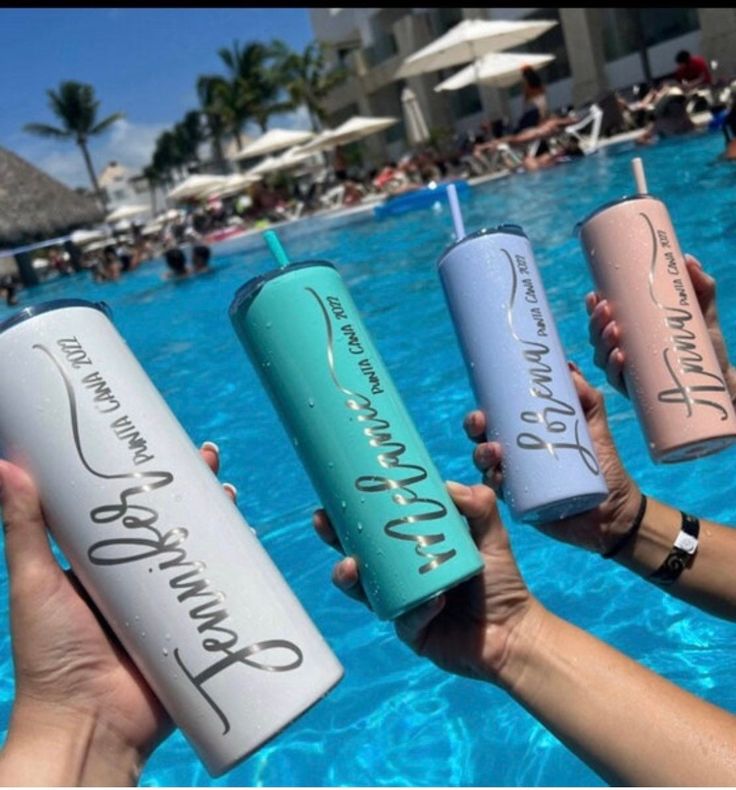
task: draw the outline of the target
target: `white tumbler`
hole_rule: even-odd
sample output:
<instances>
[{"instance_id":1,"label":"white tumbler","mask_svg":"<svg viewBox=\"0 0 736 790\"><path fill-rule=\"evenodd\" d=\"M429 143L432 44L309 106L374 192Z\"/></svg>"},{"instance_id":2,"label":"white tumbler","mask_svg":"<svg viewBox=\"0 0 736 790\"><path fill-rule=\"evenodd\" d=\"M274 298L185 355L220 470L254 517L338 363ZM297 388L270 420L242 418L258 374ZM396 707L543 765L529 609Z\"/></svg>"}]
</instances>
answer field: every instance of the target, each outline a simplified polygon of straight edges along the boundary
<instances>
[{"instance_id":1,"label":"white tumbler","mask_svg":"<svg viewBox=\"0 0 736 790\"><path fill-rule=\"evenodd\" d=\"M260 747L321 698L342 679L342 667L259 542L110 321L105 306L79 300L63 300L26 308L0 325L0 448L4 457L24 467L36 482L50 529L79 579L165 708L190 741L212 776L218 776Z\"/></svg>"}]
</instances>

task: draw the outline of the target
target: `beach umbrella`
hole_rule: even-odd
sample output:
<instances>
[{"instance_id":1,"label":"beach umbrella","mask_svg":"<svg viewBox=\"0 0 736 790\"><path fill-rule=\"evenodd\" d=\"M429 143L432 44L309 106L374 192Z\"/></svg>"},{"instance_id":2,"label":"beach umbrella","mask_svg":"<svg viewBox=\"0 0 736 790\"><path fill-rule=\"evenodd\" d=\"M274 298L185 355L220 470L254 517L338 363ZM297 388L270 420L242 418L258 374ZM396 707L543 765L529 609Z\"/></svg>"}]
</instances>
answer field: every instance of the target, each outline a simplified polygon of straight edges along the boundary
<instances>
[{"instance_id":1,"label":"beach umbrella","mask_svg":"<svg viewBox=\"0 0 736 790\"><path fill-rule=\"evenodd\" d=\"M117 208L107 215L106 220L109 223L113 223L133 217L149 211L148 206L137 204L132 204L130 205L124 205Z\"/></svg>"},{"instance_id":2,"label":"beach umbrella","mask_svg":"<svg viewBox=\"0 0 736 790\"><path fill-rule=\"evenodd\" d=\"M434 91L448 91L459 90L473 84L478 83L500 87L509 87L522 80L521 70L525 65L537 69L551 63L556 57L551 54L534 54L490 53L459 71L435 87Z\"/></svg>"},{"instance_id":3,"label":"beach umbrella","mask_svg":"<svg viewBox=\"0 0 736 790\"><path fill-rule=\"evenodd\" d=\"M282 170L287 170L295 167L310 159L315 155L315 151L303 151L299 146L295 146L277 157L268 157L245 173L248 175L260 177L265 174Z\"/></svg>"},{"instance_id":4,"label":"beach umbrella","mask_svg":"<svg viewBox=\"0 0 736 790\"><path fill-rule=\"evenodd\" d=\"M272 129L245 147L233 156L234 161L262 156L286 149L307 141L315 135L311 132L307 131L280 129Z\"/></svg>"},{"instance_id":5,"label":"beach umbrella","mask_svg":"<svg viewBox=\"0 0 736 790\"><path fill-rule=\"evenodd\" d=\"M205 198L213 196L228 197L240 193L249 186L260 180L260 175L251 175L247 173L229 175L223 184L208 188L201 193L201 197Z\"/></svg>"},{"instance_id":6,"label":"beach umbrella","mask_svg":"<svg viewBox=\"0 0 736 790\"><path fill-rule=\"evenodd\" d=\"M86 247L84 251L85 253L102 249L110 245L114 245L116 242L114 238L106 238L99 241L93 243Z\"/></svg>"},{"instance_id":7,"label":"beach umbrella","mask_svg":"<svg viewBox=\"0 0 736 790\"><path fill-rule=\"evenodd\" d=\"M466 19L455 26L442 36L407 58L396 73L395 78L404 78L442 69L473 61L485 54L515 47L535 39L555 26L557 22L552 20L522 21Z\"/></svg>"},{"instance_id":8,"label":"beach umbrella","mask_svg":"<svg viewBox=\"0 0 736 790\"><path fill-rule=\"evenodd\" d=\"M82 229L75 231L71 234L70 239L73 243L79 246L83 246L92 242L106 237L107 233L106 231L87 229Z\"/></svg>"},{"instance_id":9,"label":"beach umbrella","mask_svg":"<svg viewBox=\"0 0 736 790\"><path fill-rule=\"evenodd\" d=\"M378 117L354 116L336 128L320 135L318 141L312 141L300 147L303 153L313 153L317 151L329 149L350 143L384 130L398 123L398 119L391 117Z\"/></svg>"},{"instance_id":10,"label":"beach umbrella","mask_svg":"<svg viewBox=\"0 0 736 790\"><path fill-rule=\"evenodd\" d=\"M167 198L174 200L186 200L195 198L205 189L220 185L225 181L227 177L207 174L195 174L190 176L167 193Z\"/></svg>"},{"instance_id":11,"label":"beach umbrella","mask_svg":"<svg viewBox=\"0 0 736 790\"><path fill-rule=\"evenodd\" d=\"M406 134L410 145L414 146L419 145L429 140L430 134L419 102L414 92L410 88L406 87L402 90L401 101L403 111Z\"/></svg>"}]
</instances>

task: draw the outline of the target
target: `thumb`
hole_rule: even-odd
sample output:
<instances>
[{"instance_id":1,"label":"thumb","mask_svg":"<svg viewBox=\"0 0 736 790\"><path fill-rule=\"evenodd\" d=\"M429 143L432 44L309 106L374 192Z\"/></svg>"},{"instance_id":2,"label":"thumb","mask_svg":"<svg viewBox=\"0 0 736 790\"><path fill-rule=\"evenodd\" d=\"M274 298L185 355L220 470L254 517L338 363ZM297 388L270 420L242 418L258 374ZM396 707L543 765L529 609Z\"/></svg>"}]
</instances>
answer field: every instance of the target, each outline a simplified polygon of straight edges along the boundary
<instances>
[{"instance_id":1,"label":"thumb","mask_svg":"<svg viewBox=\"0 0 736 790\"><path fill-rule=\"evenodd\" d=\"M467 519L472 534L481 552L491 547L491 542L494 536L505 537L505 530L501 521L497 505L497 499L493 491L488 487L483 485L467 486L449 480L446 486L456 506Z\"/></svg>"},{"instance_id":2,"label":"thumb","mask_svg":"<svg viewBox=\"0 0 736 790\"><path fill-rule=\"evenodd\" d=\"M19 467L4 461L0 461L0 498L5 534L5 552L10 582L16 581L24 575L35 571L51 579L62 572L52 553L48 538L46 523L41 508L41 504L35 485L29 476Z\"/></svg>"},{"instance_id":3,"label":"thumb","mask_svg":"<svg viewBox=\"0 0 736 790\"><path fill-rule=\"evenodd\" d=\"M572 377L581 406L587 419L594 417L602 416L605 420L605 403L602 392L591 385L584 376L579 368L572 362L568 362Z\"/></svg>"}]
</instances>

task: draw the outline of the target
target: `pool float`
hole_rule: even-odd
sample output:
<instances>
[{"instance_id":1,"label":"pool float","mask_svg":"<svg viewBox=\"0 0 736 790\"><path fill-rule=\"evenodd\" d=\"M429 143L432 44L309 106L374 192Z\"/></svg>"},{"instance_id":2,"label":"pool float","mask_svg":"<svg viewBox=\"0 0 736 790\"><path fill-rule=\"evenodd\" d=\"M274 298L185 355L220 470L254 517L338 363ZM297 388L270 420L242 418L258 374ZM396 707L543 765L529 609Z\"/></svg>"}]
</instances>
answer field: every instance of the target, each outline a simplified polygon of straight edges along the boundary
<instances>
[{"instance_id":1,"label":"pool float","mask_svg":"<svg viewBox=\"0 0 736 790\"><path fill-rule=\"evenodd\" d=\"M222 241L246 232L247 228L236 226L232 227L229 227L206 235L203 240L207 243L212 243Z\"/></svg>"},{"instance_id":2,"label":"pool float","mask_svg":"<svg viewBox=\"0 0 736 790\"><path fill-rule=\"evenodd\" d=\"M448 185L454 182L458 195L469 194L470 188L466 180L457 180L455 181L435 184L388 198L386 202L374 208L374 215L379 219L431 206L437 202L447 202L446 194Z\"/></svg>"}]
</instances>

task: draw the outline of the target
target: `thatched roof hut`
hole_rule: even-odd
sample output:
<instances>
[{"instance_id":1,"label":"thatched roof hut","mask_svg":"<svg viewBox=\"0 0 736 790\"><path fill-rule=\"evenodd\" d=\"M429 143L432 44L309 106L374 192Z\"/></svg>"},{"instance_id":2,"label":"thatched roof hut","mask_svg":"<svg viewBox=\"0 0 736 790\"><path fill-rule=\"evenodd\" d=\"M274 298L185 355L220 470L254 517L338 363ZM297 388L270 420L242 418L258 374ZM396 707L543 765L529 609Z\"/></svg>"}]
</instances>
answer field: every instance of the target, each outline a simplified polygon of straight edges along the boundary
<instances>
[{"instance_id":1,"label":"thatched roof hut","mask_svg":"<svg viewBox=\"0 0 736 790\"><path fill-rule=\"evenodd\" d=\"M62 235L79 227L103 221L105 215L103 210L93 198L80 195L10 151L0 147L0 249L13 247Z\"/></svg>"}]
</instances>

